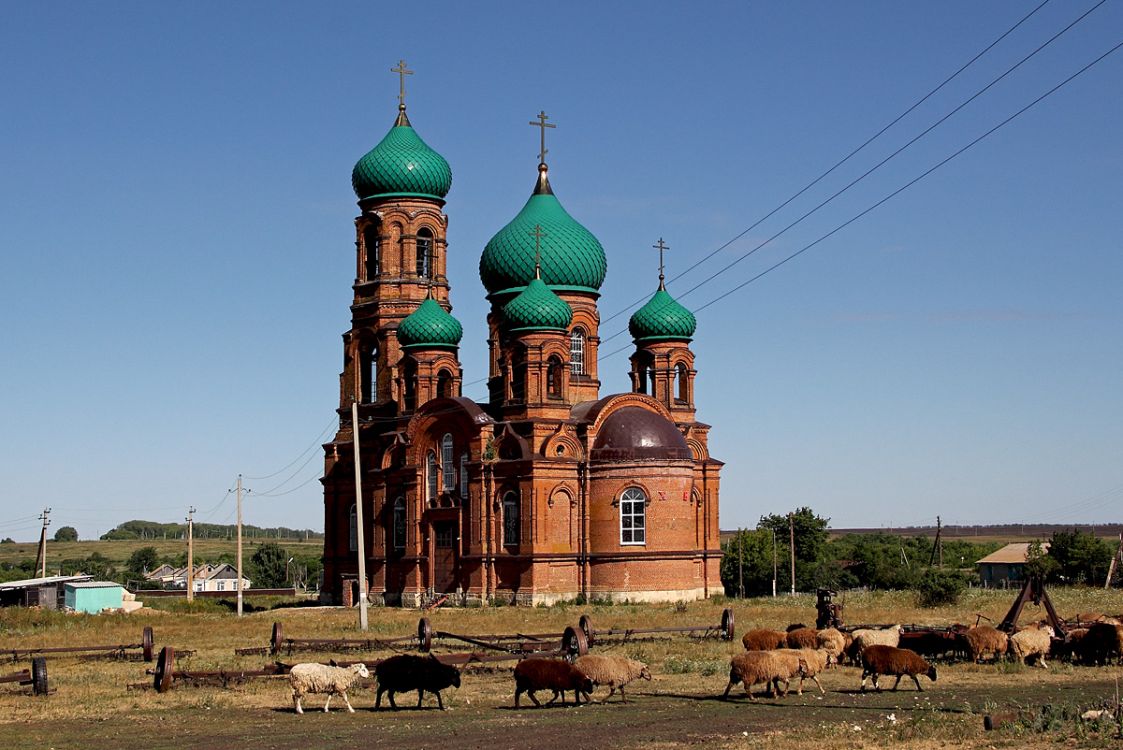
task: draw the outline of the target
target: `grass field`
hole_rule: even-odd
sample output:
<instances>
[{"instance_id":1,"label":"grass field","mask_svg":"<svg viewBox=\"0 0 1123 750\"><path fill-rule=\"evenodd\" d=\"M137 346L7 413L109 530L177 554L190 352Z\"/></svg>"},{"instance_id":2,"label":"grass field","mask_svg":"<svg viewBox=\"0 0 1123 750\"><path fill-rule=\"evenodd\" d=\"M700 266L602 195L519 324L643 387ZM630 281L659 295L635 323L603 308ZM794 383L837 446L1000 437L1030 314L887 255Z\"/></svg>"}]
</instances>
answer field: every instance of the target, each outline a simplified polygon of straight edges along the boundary
<instances>
[{"instance_id":1,"label":"grass field","mask_svg":"<svg viewBox=\"0 0 1123 750\"><path fill-rule=\"evenodd\" d=\"M84 559L96 552L116 564L121 565L138 549L150 546L155 548L160 558L177 556L186 553L186 542L179 539L132 540L59 542L48 541L48 570L62 560L73 559ZM243 553L247 560L260 545L271 542L276 542L292 552L316 556L322 553L323 539L305 541L292 539L243 538ZM197 561L212 560L224 553L236 554L236 540L224 539L196 539L194 543L194 554ZM13 563L36 558L38 543L23 542L19 543L0 544L0 564Z\"/></svg>"},{"instance_id":2,"label":"grass field","mask_svg":"<svg viewBox=\"0 0 1123 750\"><path fill-rule=\"evenodd\" d=\"M255 679L233 689L180 687L166 694L126 690L127 684L148 680L143 662L50 658L49 672L54 694L42 699L0 684L0 733L5 748L227 748L246 744L258 748L323 748L375 743L383 747L592 748L659 748L686 745L723 748L992 747L1118 747L1117 728L1083 726L1064 714L1108 699L1123 668L1086 668L1057 663L1049 671L1008 665L957 664L942 668L939 680L924 691L859 695L857 668L832 669L821 678L827 693L821 697L810 683L804 695L749 704L738 687L731 702L717 699L726 685L728 659L741 644L678 637L601 645L598 650L642 659L651 664L654 680L630 686L631 703L513 710L510 666L468 667L459 690L446 691L447 712L439 712L430 697L421 711L404 695L402 712L372 711L373 690L353 694L354 716L339 710L293 715L286 679ZM357 637L357 612L335 608L290 608L254 613L239 619L211 603L197 603L191 613L182 602L132 615L89 616L11 609L0 612L0 648L89 643L137 642L143 625L152 625L157 643L197 652L176 662L183 669L260 668L270 657L235 657L233 648L267 644L272 622L281 621L289 637ZM429 616L435 629L468 634L559 631L587 613L596 628L716 624L725 605L735 610L738 635L751 626L780 627L813 619L812 596L725 602L712 600L684 607L648 605L440 610ZM845 616L849 622L973 622L975 612L1000 620L1011 602L1012 592L973 591L956 607L917 611L908 593L847 595ZM1051 593L1062 616L1085 611L1123 612L1123 592L1087 589L1055 589ZM415 610L373 609L370 636L401 636L414 632L419 614ZM982 732L982 714L1010 706L1026 711L1025 724L990 734ZM328 660L332 654L297 654L284 660ZM438 642L435 652L463 651L466 647ZM27 662L0 664L0 675L24 667ZM392 652L374 652L367 658L381 658ZM1041 614L1030 606L1026 620ZM305 705L321 706L318 695Z\"/></svg>"}]
</instances>

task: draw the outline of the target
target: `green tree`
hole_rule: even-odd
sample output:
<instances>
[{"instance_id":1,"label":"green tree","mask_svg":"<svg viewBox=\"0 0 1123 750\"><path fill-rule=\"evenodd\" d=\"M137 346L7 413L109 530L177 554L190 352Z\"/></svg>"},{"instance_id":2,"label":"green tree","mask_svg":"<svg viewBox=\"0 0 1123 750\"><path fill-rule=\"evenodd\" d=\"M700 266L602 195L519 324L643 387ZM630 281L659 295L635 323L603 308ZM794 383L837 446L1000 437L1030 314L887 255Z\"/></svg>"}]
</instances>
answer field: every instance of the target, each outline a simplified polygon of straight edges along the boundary
<instances>
[{"instance_id":1,"label":"green tree","mask_svg":"<svg viewBox=\"0 0 1123 750\"><path fill-rule=\"evenodd\" d=\"M918 602L921 607L933 607L956 604L968 586L964 575L960 571L930 567L921 574L917 583Z\"/></svg>"},{"instance_id":2,"label":"green tree","mask_svg":"<svg viewBox=\"0 0 1123 750\"><path fill-rule=\"evenodd\" d=\"M77 530L71 526L63 526L56 530L53 538L55 542L77 542L79 538Z\"/></svg>"},{"instance_id":3,"label":"green tree","mask_svg":"<svg viewBox=\"0 0 1123 750\"><path fill-rule=\"evenodd\" d=\"M286 586L286 569L290 556L284 548L275 543L266 543L257 548L250 560L248 575L256 588L280 588Z\"/></svg>"},{"instance_id":4,"label":"green tree","mask_svg":"<svg viewBox=\"0 0 1123 750\"><path fill-rule=\"evenodd\" d=\"M133 552L126 562L126 569L129 574L136 578L143 577L144 574L156 568L159 563L158 551L153 546L146 546Z\"/></svg>"},{"instance_id":5,"label":"green tree","mask_svg":"<svg viewBox=\"0 0 1123 750\"><path fill-rule=\"evenodd\" d=\"M1080 583L1093 584L1102 583L1107 573L1113 551L1107 543L1090 533L1075 528L1070 531L1058 531L1053 533L1050 541L1049 556L1055 560L1058 566L1055 577L1067 583Z\"/></svg>"},{"instance_id":6,"label":"green tree","mask_svg":"<svg viewBox=\"0 0 1123 750\"><path fill-rule=\"evenodd\" d=\"M1060 566L1054 557L1049 555L1040 540L1034 540L1027 549L1026 560L1024 568L1025 577L1038 577L1044 580L1051 580L1059 570Z\"/></svg>"},{"instance_id":7,"label":"green tree","mask_svg":"<svg viewBox=\"0 0 1123 750\"><path fill-rule=\"evenodd\" d=\"M740 592L739 580L743 581L746 596L771 594L773 566L773 537L769 530L742 530L726 543L721 566L721 578L727 595L736 596Z\"/></svg>"}]
</instances>

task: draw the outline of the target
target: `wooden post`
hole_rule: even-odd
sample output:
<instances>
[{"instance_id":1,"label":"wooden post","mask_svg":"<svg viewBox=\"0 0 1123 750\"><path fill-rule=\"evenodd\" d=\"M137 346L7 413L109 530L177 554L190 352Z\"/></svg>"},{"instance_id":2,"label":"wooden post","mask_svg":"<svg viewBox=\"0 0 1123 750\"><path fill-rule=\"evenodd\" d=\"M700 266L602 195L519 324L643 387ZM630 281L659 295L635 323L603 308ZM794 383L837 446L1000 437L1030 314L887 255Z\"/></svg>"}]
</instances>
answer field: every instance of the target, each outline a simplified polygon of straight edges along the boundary
<instances>
[{"instance_id":1,"label":"wooden post","mask_svg":"<svg viewBox=\"0 0 1123 750\"><path fill-rule=\"evenodd\" d=\"M794 514L789 513L789 520L790 544L791 587L791 594L794 596L796 592L795 559L794 526Z\"/></svg>"},{"instance_id":2,"label":"wooden post","mask_svg":"<svg viewBox=\"0 0 1123 750\"><path fill-rule=\"evenodd\" d=\"M186 586L186 595L187 601L193 601L194 597L193 584L194 573L193 558L193 514L196 509L190 506L186 520L187 524L187 563Z\"/></svg>"}]
</instances>

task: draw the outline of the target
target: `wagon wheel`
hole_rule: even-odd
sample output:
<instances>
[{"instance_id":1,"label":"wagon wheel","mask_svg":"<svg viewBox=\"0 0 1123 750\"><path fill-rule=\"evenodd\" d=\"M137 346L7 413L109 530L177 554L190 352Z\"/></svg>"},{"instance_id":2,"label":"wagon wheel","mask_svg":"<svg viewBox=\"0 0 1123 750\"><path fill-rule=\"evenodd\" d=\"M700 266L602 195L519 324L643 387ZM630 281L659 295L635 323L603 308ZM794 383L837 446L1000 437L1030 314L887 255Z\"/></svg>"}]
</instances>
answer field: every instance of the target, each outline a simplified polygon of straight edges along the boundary
<instances>
[{"instance_id":1,"label":"wagon wheel","mask_svg":"<svg viewBox=\"0 0 1123 750\"><path fill-rule=\"evenodd\" d=\"M734 640L735 634L735 621L733 609L727 608L722 611L721 626L721 637L723 640L730 641Z\"/></svg>"},{"instance_id":2,"label":"wagon wheel","mask_svg":"<svg viewBox=\"0 0 1123 750\"><path fill-rule=\"evenodd\" d=\"M278 654L282 648L284 639L282 622L274 622L272 628L272 632L270 644L270 648L271 654Z\"/></svg>"},{"instance_id":3,"label":"wagon wheel","mask_svg":"<svg viewBox=\"0 0 1123 750\"><path fill-rule=\"evenodd\" d=\"M561 644L561 649L565 657L571 661L588 653L588 641L583 630L569 626L564 631Z\"/></svg>"},{"instance_id":4,"label":"wagon wheel","mask_svg":"<svg viewBox=\"0 0 1123 750\"><path fill-rule=\"evenodd\" d=\"M143 628L142 635L143 660L150 663L153 659L154 639L153 630L150 625Z\"/></svg>"},{"instance_id":5,"label":"wagon wheel","mask_svg":"<svg viewBox=\"0 0 1123 750\"><path fill-rule=\"evenodd\" d=\"M48 695L48 677L45 657L36 657L32 659L32 669L31 667L33 692L34 695Z\"/></svg>"},{"instance_id":6,"label":"wagon wheel","mask_svg":"<svg viewBox=\"0 0 1123 750\"><path fill-rule=\"evenodd\" d=\"M170 646L165 646L160 651L154 676L154 688L160 693L166 692L172 688L173 684L175 659L174 648Z\"/></svg>"},{"instance_id":7,"label":"wagon wheel","mask_svg":"<svg viewBox=\"0 0 1123 750\"><path fill-rule=\"evenodd\" d=\"M424 617L419 620L417 633L418 645L419 650L424 653L428 653L431 649L433 632L429 619Z\"/></svg>"},{"instance_id":8,"label":"wagon wheel","mask_svg":"<svg viewBox=\"0 0 1123 750\"><path fill-rule=\"evenodd\" d=\"M594 641L594 631L591 625L591 619L586 615L582 615L579 620L578 626L585 636L587 643L591 645Z\"/></svg>"}]
</instances>

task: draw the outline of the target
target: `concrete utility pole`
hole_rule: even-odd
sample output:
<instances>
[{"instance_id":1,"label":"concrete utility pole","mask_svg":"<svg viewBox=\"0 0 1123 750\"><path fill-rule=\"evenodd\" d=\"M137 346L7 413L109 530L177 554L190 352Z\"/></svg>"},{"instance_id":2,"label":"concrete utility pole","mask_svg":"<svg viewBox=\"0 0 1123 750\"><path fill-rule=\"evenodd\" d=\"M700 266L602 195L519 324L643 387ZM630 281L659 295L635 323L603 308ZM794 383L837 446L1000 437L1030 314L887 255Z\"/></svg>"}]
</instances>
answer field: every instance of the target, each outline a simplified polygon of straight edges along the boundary
<instances>
[{"instance_id":1,"label":"concrete utility pole","mask_svg":"<svg viewBox=\"0 0 1123 750\"><path fill-rule=\"evenodd\" d=\"M790 550L791 582L791 594L794 596L796 592L795 562L794 522L794 514L789 513Z\"/></svg>"},{"instance_id":2,"label":"concrete utility pole","mask_svg":"<svg viewBox=\"0 0 1123 750\"><path fill-rule=\"evenodd\" d=\"M777 541L775 529L772 529L773 551L773 566L772 589L772 597L776 599L777 593L778 561L777 550Z\"/></svg>"},{"instance_id":3,"label":"concrete utility pole","mask_svg":"<svg viewBox=\"0 0 1123 750\"><path fill-rule=\"evenodd\" d=\"M51 512L51 508L44 508L42 513L39 518L42 522L41 536L37 556L37 567L40 577L46 577L46 534L47 528L50 524L49 515Z\"/></svg>"},{"instance_id":4,"label":"concrete utility pole","mask_svg":"<svg viewBox=\"0 0 1123 750\"><path fill-rule=\"evenodd\" d=\"M739 598L744 599L743 570L743 529L738 529L738 556L739 584Z\"/></svg>"},{"instance_id":5,"label":"concrete utility pole","mask_svg":"<svg viewBox=\"0 0 1123 750\"><path fill-rule=\"evenodd\" d=\"M358 401L352 401L352 408L353 453L356 511L356 519L359 589L359 628L364 631L368 629L368 599L366 571L365 544L362 492L361 487L360 430L358 416Z\"/></svg>"},{"instance_id":6,"label":"concrete utility pole","mask_svg":"<svg viewBox=\"0 0 1123 750\"><path fill-rule=\"evenodd\" d=\"M243 616L243 563L242 526L243 522L242 511L242 497L243 493L242 476L240 473L237 478L236 492L237 512L237 551L236 556L237 560L237 616Z\"/></svg>"},{"instance_id":7,"label":"concrete utility pole","mask_svg":"<svg viewBox=\"0 0 1123 750\"><path fill-rule=\"evenodd\" d=\"M186 586L186 595L187 601L193 601L194 597L193 584L194 573L193 556L193 515L196 509L191 505L186 518L187 528L187 563Z\"/></svg>"}]
</instances>

